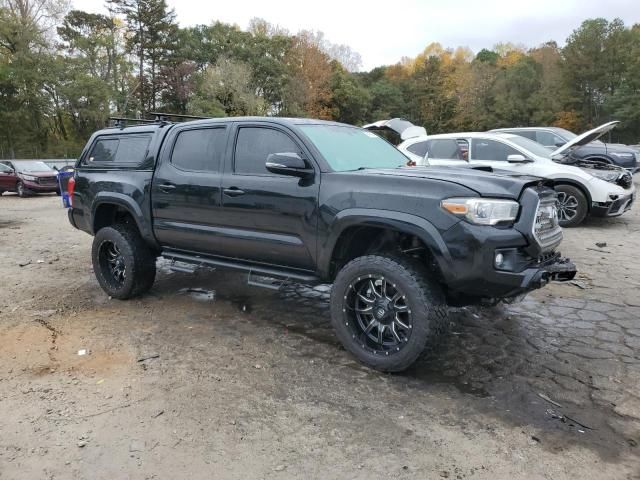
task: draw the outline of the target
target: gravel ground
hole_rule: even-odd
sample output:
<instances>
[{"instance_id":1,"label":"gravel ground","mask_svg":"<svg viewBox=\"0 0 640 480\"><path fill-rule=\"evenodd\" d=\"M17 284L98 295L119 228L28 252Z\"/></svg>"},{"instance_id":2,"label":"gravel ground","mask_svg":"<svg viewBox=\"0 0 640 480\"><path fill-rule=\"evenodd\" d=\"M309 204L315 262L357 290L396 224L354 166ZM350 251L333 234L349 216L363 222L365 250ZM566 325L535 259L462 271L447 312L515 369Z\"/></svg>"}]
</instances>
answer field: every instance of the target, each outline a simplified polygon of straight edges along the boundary
<instances>
[{"instance_id":1,"label":"gravel ground","mask_svg":"<svg viewBox=\"0 0 640 480\"><path fill-rule=\"evenodd\" d=\"M70 227L57 197L45 196L23 199L5 193L0 201L0 479L301 478L499 479L640 478L640 260L638 256L640 217L637 209L617 219L589 220L584 227L566 231L562 252L576 262L581 273L575 284L553 284L516 305L453 310L450 331L408 373L387 376L364 368L339 346L328 324L328 287L289 286L278 292L249 287L241 274L207 270L192 275L170 272L162 261L157 281L149 295L126 303L109 299L96 284L90 264L91 237Z\"/></svg>"}]
</instances>

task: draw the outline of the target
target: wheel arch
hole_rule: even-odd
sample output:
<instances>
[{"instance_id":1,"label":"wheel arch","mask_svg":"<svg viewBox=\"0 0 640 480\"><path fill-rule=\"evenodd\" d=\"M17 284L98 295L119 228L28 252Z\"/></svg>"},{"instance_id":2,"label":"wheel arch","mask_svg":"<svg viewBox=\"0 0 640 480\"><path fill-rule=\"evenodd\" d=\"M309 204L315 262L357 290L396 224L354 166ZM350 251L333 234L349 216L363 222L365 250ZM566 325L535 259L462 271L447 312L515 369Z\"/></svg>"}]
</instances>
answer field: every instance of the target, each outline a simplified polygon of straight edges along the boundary
<instances>
[{"instance_id":1,"label":"wheel arch","mask_svg":"<svg viewBox=\"0 0 640 480\"><path fill-rule=\"evenodd\" d=\"M560 185L568 185L576 188L582 192L585 196L587 200L587 204L588 212L590 212L592 203L593 202L591 194L588 189L584 185L577 181L573 179L567 178L554 178L554 187Z\"/></svg>"},{"instance_id":2,"label":"wheel arch","mask_svg":"<svg viewBox=\"0 0 640 480\"><path fill-rule=\"evenodd\" d=\"M157 247L157 243L147 222L139 204L134 201L131 197L123 194L112 192L100 192L96 197L92 207L91 226L92 235L95 235L100 229L113 223L123 216L127 216L132 219L141 235L144 240L154 247Z\"/></svg>"},{"instance_id":3,"label":"wheel arch","mask_svg":"<svg viewBox=\"0 0 640 480\"><path fill-rule=\"evenodd\" d=\"M332 227L325 246L319 259L319 272L321 277L332 281L341 266L350 260L361 255L383 250L390 245L401 247L391 242L398 240L419 242L414 248L424 248L425 261L430 262L438 275L445 279L447 273L446 264L451 261L451 255L437 228L425 219L412 215L399 212L381 211L369 209L349 209L338 214Z\"/></svg>"}]
</instances>

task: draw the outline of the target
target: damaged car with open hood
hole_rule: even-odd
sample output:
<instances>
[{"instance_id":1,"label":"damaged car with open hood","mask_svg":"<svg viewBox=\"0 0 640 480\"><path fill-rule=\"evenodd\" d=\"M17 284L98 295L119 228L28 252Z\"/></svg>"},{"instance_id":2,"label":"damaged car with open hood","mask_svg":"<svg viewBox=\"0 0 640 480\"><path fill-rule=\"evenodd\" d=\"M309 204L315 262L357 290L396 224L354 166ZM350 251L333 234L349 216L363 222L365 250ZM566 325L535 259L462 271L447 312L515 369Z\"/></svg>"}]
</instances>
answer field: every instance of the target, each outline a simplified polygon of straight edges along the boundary
<instances>
[{"instance_id":1,"label":"damaged car with open hood","mask_svg":"<svg viewBox=\"0 0 640 480\"><path fill-rule=\"evenodd\" d=\"M575 150L598 139L617 125L616 121L607 123L574 138L552 152L540 144L522 136L510 133L488 132L469 132L405 137L398 148L418 165L447 166L479 166L536 176L551 180L558 195L558 212L560 225L564 227L578 226L588 215L606 217L622 215L630 209L635 199L635 189L631 173L622 167L600 161L581 158L572 154Z\"/></svg>"}]
</instances>

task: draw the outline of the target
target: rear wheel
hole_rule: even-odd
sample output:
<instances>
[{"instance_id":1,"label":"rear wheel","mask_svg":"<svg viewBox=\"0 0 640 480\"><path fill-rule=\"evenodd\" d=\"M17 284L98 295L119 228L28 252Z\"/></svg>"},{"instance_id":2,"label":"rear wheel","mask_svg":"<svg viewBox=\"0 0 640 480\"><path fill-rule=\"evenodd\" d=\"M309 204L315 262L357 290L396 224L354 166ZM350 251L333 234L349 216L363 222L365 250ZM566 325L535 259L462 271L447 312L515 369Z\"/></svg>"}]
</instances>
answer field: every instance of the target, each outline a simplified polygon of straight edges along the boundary
<instances>
[{"instance_id":1,"label":"rear wheel","mask_svg":"<svg viewBox=\"0 0 640 480\"><path fill-rule=\"evenodd\" d=\"M112 297L120 299L126 299L137 296L149 290L154 283L156 271L155 264L156 256L143 240L138 231L132 224L125 223L102 228L97 233L93 240L92 255L93 267L97 280L105 292Z\"/></svg>"},{"instance_id":2,"label":"rear wheel","mask_svg":"<svg viewBox=\"0 0 640 480\"><path fill-rule=\"evenodd\" d=\"M424 268L416 260L406 257L387 257L372 255L357 258L346 265L338 274L332 288L331 299L332 323L338 337L346 348L362 362L370 367L387 372L397 372L407 369L423 351L428 340L433 340L446 323L448 316L448 310L443 293L439 285L429 278Z\"/></svg>"},{"instance_id":3,"label":"rear wheel","mask_svg":"<svg viewBox=\"0 0 640 480\"><path fill-rule=\"evenodd\" d=\"M559 185L555 187L558 197L558 218L560 226L565 227L573 227L581 224L588 212L588 203L585 195L576 187L569 185Z\"/></svg>"}]
</instances>

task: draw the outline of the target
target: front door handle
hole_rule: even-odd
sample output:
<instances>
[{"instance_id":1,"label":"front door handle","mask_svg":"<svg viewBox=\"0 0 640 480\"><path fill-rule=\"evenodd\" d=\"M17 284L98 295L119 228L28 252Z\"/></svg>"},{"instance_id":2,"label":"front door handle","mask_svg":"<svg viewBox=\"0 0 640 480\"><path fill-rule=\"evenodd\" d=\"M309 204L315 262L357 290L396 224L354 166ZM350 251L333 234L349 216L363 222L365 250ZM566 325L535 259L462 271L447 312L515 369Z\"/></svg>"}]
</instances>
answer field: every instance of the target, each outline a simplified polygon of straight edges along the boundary
<instances>
[{"instance_id":1,"label":"front door handle","mask_svg":"<svg viewBox=\"0 0 640 480\"><path fill-rule=\"evenodd\" d=\"M159 189L162 191L166 193L167 193L175 189L177 187L174 185L169 183L165 183L161 185L160 184Z\"/></svg>"},{"instance_id":2,"label":"front door handle","mask_svg":"<svg viewBox=\"0 0 640 480\"><path fill-rule=\"evenodd\" d=\"M245 193L244 191L236 187L231 187L223 190L224 194L230 197L234 197L244 195Z\"/></svg>"}]
</instances>

